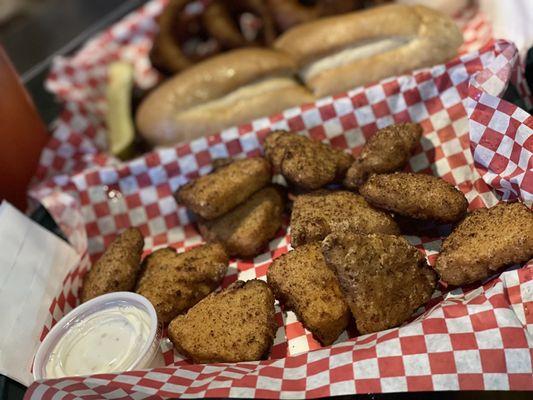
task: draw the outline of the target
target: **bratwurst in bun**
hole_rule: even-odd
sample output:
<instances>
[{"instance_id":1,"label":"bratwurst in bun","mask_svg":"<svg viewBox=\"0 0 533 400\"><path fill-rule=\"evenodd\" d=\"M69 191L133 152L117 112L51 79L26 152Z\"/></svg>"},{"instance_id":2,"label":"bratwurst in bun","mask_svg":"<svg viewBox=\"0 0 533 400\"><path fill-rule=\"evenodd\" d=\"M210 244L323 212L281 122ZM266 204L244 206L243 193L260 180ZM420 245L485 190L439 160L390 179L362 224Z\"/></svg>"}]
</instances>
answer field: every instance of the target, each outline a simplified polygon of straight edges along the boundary
<instances>
[{"instance_id":1,"label":"bratwurst in bun","mask_svg":"<svg viewBox=\"0 0 533 400\"><path fill-rule=\"evenodd\" d=\"M171 78L153 91L141 104L136 115L136 123L139 130L146 140L153 145L169 145L181 142L190 141L207 134L216 132L224 128L248 122L259 117L271 115L296 105L311 102L315 99L308 89L301 85L294 79L296 72L296 64L289 56L275 50L260 48L247 48L224 53L196 65Z\"/></svg>"},{"instance_id":2,"label":"bratwurst in bun","mask_svg":"<svg viewBox=\"0 0 533 400\"><path fill-rule=\"evenodd\" d=\"M276 40L273 47L285 52L297 62L300 69L300 77L316 96L320 97L345 91L390 76L400 75L414 69L442 63L456 55L458 47L463 43L462 34L454 23L448 16L423 6L412 6L392 4L334 17L324 18L297 26L286 32Z\"/></svg>"}]
</instances>

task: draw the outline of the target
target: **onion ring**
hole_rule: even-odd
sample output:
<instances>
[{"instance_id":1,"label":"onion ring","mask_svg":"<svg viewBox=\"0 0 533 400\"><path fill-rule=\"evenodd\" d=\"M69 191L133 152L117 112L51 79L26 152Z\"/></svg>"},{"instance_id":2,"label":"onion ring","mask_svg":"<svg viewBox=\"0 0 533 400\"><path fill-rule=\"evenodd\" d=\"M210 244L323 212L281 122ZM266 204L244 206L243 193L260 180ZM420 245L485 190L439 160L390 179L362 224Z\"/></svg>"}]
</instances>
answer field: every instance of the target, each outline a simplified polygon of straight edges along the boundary
<instances>
[{"instance_id":1,"label":"onion ring","mask_svg":"<svg viewBox=\"0 0 533 400\"><path fill-rule=\"evenodd\" d=\"M266 0L279 30L283 32L298 24L308 22L321 17L326 16L340 14L352 11L361 8L364 2L361 0L317 0L313 1L309 0Z\"/></svg>"},{"instance_id":2,"label":"onion ring","mask_svg":"<svg viewBox=\"0 0 533 400\"><path fill-rule=\"evenodd\" d=\"M366 0L211 0L204 3L203 12L189 12L186 6L198 0L170 0L159 18L160 32L156 35L150 56L153 67L166 74L175 74L204 59L225 50L246 46L271 45L278 34L295 25L325 16L345 13L362 7ZM372 0L377 2L382 0Z\"/></svg>"},{"instance_id":3,"label":"onion ring","mask_svg":"<svg viewBox=\"0 0 533 400\"><path fill-rule=\"evenodd\" d=\"M276 36L276 31L272 17L269 10L264 1L260 0L215 0L208 5L203 15L203 19L206 30L226 49L235 48L250 45L268 45L272 43Z\"/></svg>"},{"instance_id":4,"label":"onion ring","mask_svg":"<svg viewBox=\"0 0 533 400\"><path fill-rule=\"evenodd\" d=\"M220 51L220 47L218 43L210 38L202 24L200 15L192 15L185 12L185 8L192 0L171 0L163 11L159 18L159 25L160 29L154 40L154 44L150 53L150 59L153 66L160 71L166 74L174 74ZM195 40L192 44L188 43L193 39Z\"/></svg>"}]
</instances>

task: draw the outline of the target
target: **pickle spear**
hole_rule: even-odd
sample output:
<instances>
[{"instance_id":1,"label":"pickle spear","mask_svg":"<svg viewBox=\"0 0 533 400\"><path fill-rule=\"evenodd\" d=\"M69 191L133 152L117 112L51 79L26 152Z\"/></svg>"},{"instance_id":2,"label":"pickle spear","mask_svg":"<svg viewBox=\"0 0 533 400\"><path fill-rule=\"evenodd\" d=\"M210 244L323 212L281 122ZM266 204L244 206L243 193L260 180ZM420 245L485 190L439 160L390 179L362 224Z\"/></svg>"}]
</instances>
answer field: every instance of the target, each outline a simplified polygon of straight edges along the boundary
<instances>
[{"instance_id":1,"label":"pickle spear","mask_svg":"<svg viewBox=\"0 0 533 400\"><path fill-rule=\"evenodd\" d=\"M134 146L135 134L135 129L132 116L131 103L131 99L133 84L133 68L131 64L123 61L118 61L110 64L108 68L108 81L106 94L108 107L106 116L108 147L111 154L123 160L132 157L135 152Z\"/></svg>"}]
</instances>

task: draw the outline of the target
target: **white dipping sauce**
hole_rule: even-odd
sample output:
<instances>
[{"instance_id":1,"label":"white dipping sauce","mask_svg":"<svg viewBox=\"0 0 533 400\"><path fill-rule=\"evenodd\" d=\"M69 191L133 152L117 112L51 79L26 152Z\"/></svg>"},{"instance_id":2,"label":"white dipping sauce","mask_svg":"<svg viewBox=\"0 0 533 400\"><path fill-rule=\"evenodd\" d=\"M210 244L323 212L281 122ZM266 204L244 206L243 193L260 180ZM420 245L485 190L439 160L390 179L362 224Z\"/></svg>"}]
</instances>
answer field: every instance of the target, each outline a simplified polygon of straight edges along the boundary
<instances>
[{"instance_id":1,"label":"white dipping sauce","mask_svg":"<svg viewBox=\"0 0 533 400\"><path fill-rule=\"evenodd\" d=\"M150 316L145 310L129 305L118 305L104 309L75 322L58 342L51 352L45 367L47 378L57 378L67 376L74 376L113 372L119 372L131 368L140 355L150 333Z\"/></svg>"}]
</instances>

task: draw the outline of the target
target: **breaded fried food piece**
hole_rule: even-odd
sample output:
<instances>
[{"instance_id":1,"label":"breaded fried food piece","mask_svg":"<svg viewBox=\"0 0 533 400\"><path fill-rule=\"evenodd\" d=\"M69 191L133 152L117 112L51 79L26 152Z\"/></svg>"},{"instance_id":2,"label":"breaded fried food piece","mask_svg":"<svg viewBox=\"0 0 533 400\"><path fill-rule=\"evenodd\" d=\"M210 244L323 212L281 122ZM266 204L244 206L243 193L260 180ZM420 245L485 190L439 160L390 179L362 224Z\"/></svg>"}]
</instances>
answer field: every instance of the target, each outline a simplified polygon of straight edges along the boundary
<instances>
[{"instance_id":1,"label":"breaded fried food piece","mask_svg":"<svg viewBox=\"0 0 533 400\"><path fill-rule=\"evenodd\" d=\"M295 312L298 318L303 324L322 344L327 346L334 342L349 323L350 313L334 273L326 264L322 251L320 242L304 245L275 259L269 268L267 275L267 281L277 299Z\"/></svg>"},{"instance_id":2,"label":"breaded fried food piece","mask_svg":"<svg viewBox=\"0 0 533 400\"><path fill-rule=\"evenodd\" d=\"M344 184L347 188L355 190L360 187L372 173L388 173L397 171L401 169L406 165L414 150L419 142L423 131L421 126L416 123L402 123L389 126L378 131L368 141L364 146L360 154L356 159L347 172Z\"/></svg>"},{"instance_id":3,"label":"breaded fried food piece","mask_svg":"<svg viewBox=\"0 0 533 400\"><path fill-rule=\"evenodd\" d=\"M202 220L198 222L199 231L207 242L218 241L224 246L228 255L246 258L256 256L275 235L282 223L285 198L285 194L280 186L268 186L253 194L250 198L219 218L208 221Z\"/></svg>"},{"instance_id":4,"label":"breaded fried food piece","mask_svg":"<svg viewBox=\"0 0 533 400\"><path fill-rule=\"evenodd\" d=\"M219 157L221 158L217 158L213 159L211 164L214 171L221 168L226 166L230 164L235 161L234 159L227 157Z\"/></svg>"},{"instance_id":5,"label":"breaded fried food piece","mask_svg":"<svg viewBox=\"0 0 533 400\"><path fill-rule=\"evenodd\" d=\"M491 208L482 208L469 213L466 217L444 241L436 262L435 268L440 275L442 280L452 285L462 285L474 282L489 277L501 268L512 264L525 262L533 258L533 213L523 203L501 203Z\"/></svg>"},{"instance_id":6,"label":"breaded fried food piece","mask_svg":"<svg viewBox=\"0 0 533 400\"><path fill-rule=\"evenodd\" d=\"M322 248L327 264L334 269L355 320L359 333L364 334L384 330L400 325L410 317L415 310L430 299L436 285L437 279L435 272L427 265L423 256L417 249L409 244L405 238L398 236L376 234L364 235L351 233L347 234L333 233L322 242Z\"/></svg>"},{"instance_id":7,"label":"breaded fried food piece","mask_svg":"<svg viewBox=\"0 0 533 400\"><path fill-rule=\"evenodd\" d=\"M143 263L143 272L138 282L136 292L147 298L153 305L161 322L166 323L187 310L218 287L228 268L228 258L222 245L215 243L200 246L179 254L171 247L157 250L148 256Z\"/></svg>"},{"instance_id":8,"label":"breaded fried food piece","mask_svg":"<svg viewBox=\"0 0 533 400\"><path fill-rule=\"evenodd\" d=\"M291 183L303 189L310 190L317 189L334 182L342 181L347 170L353 161L353 157L341 150L335 149L324 143L299 135L283 131L274 131L267 136L264 143L265 155L273 165L275 173L280 173Z\"/></svg>"},{"instance_id":9,"label":"breaded fried food piece","mask_svg":"<svg viewBox=\"0 0 533 400\"><path fill-rule=\"evenodd\" d=\"M112 292L133 290L140 268L142 251L144 246L144 239L140 231L136 228L128 228L111 243L100 258L85 275L81 289L80 298L82 303L100 295Z\"/></svg>"},{"instance_id":10,"label":"breaded fried food piece","mask_svg":"<svg viewBox=\"0 0 533 400\"><path fill-rule=\"evenodd\" d=\"M187 314L176 317L170 324L168 328L168 336L178 351L196 363L236 362L261 360L267 356L272 345L277 328L274 316L274 297L270 289L265 282L258 280L251 280L246 282L238 281L219 293L213 293L201 301L189 310Z\"/></svg>"},{"instance_id":11,"label":"breaded fried food piece","mask_svg":"<svg viewBox=\"0 0 533 400\"><path fill-rule=\"evenodd\" d=\"M467 211L468 203L463 193L452 185L438 177L423 174L403 173L372 175L360 188L360 194L373 206L385 209L411 218L444 222L455 222L461 219Z\"/></svg>"},{"instance_id":12,"label":"breaded fried food piece","mask_svg":"<svg viewBox=\"0 0 533 400\"><path fill-rule=\"evenodd\" d=\"M181 187L176 194L177 203L183 204L192 211L207 220L217 218L237 206L270 182L272 177L270 165L267 160L261 157L257 157L234 161L224 166L218 168L213 172L198 178Z\"/></svg>"},{"instance_id":13,"label":"breaded fried food piece","mask_svg":"<svg viewBox=\"0 0 533 400\"><path fill-rule=\"evenodd\" d=\"M388 213L375 209L368 204L362 196L346 191L331 191L322 190L311 193L300 195L294 201L290 224L291 228L291 245L296 247L306 243L321 241L330 233L345 230L363 233L375 233L400 234L399 228L396 223Z\"/></svg>"}]
</instances>

